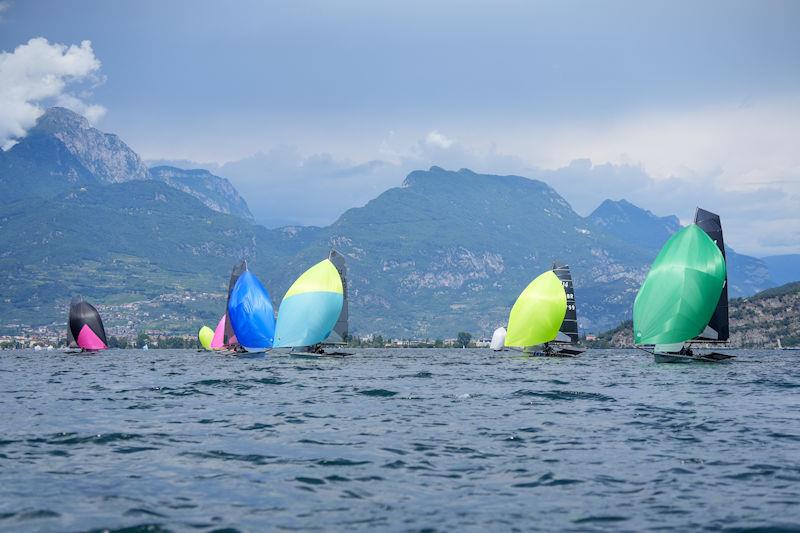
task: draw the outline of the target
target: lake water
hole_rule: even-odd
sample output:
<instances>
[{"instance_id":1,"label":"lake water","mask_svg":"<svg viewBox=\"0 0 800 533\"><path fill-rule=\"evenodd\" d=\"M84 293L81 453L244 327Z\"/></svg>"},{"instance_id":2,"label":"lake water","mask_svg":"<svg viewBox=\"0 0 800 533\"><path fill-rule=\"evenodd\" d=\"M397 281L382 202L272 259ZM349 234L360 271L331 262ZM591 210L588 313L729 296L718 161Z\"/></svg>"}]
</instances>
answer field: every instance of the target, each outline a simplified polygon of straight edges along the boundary
<instances>
[{"instance_id":1,"label":"lake water","mask_svg":"<svg viewBox=\"0 0 800 533\"><path fill-rule=\"evenodd\" d=\"M192 530L441 530L673 530L770 528L797 531L800 519L800 352L738 351L735 363L714 365L657 365L638 351L593 350L576 359L532 359L486 350L365 350L344 359L236 358L184 350L110 351L92 357L30 351L0 352L0 530L70 531L127 528L131 531Z\"/></svg>"}]
</instances>

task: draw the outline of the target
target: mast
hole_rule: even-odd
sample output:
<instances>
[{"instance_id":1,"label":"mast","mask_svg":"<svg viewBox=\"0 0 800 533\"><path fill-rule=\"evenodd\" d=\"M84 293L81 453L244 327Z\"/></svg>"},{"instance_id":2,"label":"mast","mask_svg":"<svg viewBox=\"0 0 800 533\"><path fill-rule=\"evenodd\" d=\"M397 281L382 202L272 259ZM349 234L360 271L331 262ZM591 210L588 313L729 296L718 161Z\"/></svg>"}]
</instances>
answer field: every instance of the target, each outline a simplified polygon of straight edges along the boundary
<instances>
[{"instance_id":1,"label":"mast","mask_svg":"<svg viewBox=\"0 0 800 533\"><path fill-rule=\"evenodd\" d=\"M235 338L235 336L228 313L228 306L230 303L231 294L240 276L248 269L246 260L243 259L233 267L229 283L225 309L225 320L223 345L227 347L231 345L231 340Z\"/></svg>"},{"instance_id":2,"label":"mast","mask_svg":"<svg viewBox=\"0 0 800 533\"><path fill-rule=\"evenodd\" d=\"M729 336L727 272L723 289L714 312L704 331L693 340L700 341L727 341ZM698 226L712 239L726 261L726 255L723 236L723 232L720 217L716 214L697 207L694 222Z\"/></svg>"},{"instance_id":3,"label":"mast","mask_svg":"<svg viewBox=\"0 0 800 533\"><path fill-rule=\"evenodd\" d=\"M344 256L335 250L330 250L329 259L334 265L339 273L342 282L343 292L343 300L342 309L337 321L331 333L324 343L333 344L335 343L342 344L347 342L349 323L348 294L347 269Z\"/></svg>"},{"instance_id":4,"label":"mast","mask_svg":"<svg viewBox=\"0 0 800 533\"><path fill-rule=\"evenodd\" d=\"M555 340L558 342L569 342L573 344L578 344L579 340L577 317L576 306L572 279L570 270L568 265L564 265L554 262L552 269L561 282L565 292L567 301L566 312L564 319L559 330L559 335Z\"/></svg>"}]
</instances>

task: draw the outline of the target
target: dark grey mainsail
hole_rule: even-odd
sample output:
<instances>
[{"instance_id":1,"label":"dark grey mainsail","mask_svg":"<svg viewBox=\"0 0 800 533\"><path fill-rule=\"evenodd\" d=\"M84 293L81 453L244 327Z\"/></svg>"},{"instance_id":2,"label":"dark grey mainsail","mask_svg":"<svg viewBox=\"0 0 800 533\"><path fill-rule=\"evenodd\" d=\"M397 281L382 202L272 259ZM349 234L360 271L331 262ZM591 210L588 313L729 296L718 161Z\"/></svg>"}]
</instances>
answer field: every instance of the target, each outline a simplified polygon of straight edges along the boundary
<instances>
[{"instance_id":1,"label":"dark grey mainsail","mask_svg":"<svg viewBox=\"0 0 800 533\"><path fill-rule=\"evenodd\" d=\"M225 325L223 343L225 347L231 347L239 343L231 340L236 338L235 337L227 311L230 300L230 295L240 276L248 269L246 260L242 260L233 267L229 282L229 286L226 300L225 315Z\"/></svg>"},{"instance_id":2,"label":"dark grey mainsail","mask_svg":"<svg viewBox=\"0 0 800 533\"><path fill-rule=\"evenodd\" d=\"M324 343L329 344L341 344L346 343L349 334L348 329L349 312L348 305L348 291L347 270L344 256L335 250L330 250L329 259L334 265L338 271L342 281L343 289L343 303L341 312L337 321L331 333Z\"/></svg>"},{"instance_id":3,"label":"dark grey mainsail","mask_svg":"<svg viewBox=\"0 0 800 533\"><path fill-rule=\"evenodd\" d=\"M565 317L560 328L559 334L555 340L558 342L567 342L577 344L579 340L576 306L572 279L569 267L555 262L552 269L563 285L567 299L567 307Z\"/></svg>"},{"instance_id":4,"label":"dark grey mainsail","mask_svg":"<svg viewBox=\"0 0 800 533\"><path fill-rule=\"evenodd\" d=\"M729 336L728 296L727 274L724 286L715 310L706 328L695 340L700 341L727 341ZM694 223L706 232L715 243L720 250L724 258L726 258L722 227L720 217L716 214L697 207Z\"/></svg>"}]
</instances>

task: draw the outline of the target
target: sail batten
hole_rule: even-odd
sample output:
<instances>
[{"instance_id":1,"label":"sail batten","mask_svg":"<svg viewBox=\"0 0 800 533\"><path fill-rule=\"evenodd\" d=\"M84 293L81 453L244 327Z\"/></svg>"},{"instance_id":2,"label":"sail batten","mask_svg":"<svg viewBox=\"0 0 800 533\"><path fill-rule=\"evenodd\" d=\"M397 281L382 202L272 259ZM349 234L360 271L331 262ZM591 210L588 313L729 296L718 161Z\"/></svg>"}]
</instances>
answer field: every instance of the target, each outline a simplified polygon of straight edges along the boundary
<instances>
[{"instance_id":1,"label":"sail batten","mask_svg":"<svg viewBox=\"0 0 800 533\"><path fill-rule=\"evenodd\" d=\"M226 304L226 309L224 319L224 328L222 342L222 347L234 348L237 344L234 330L228 315L228 309L230 305L231 298L231 294L240 276L248 269L247 265L247 261L243 259L233 267L229 283Z\"/></svg>"},{"instance_id":2,"label":"sail batten","mask_svg":"<svg viewBox=\"0 0 800 533\"><path fill-rule=\"evenodd\" d=\"M335 250L330 251L329 259L336 268L341 279L343 294L343 299L342 308L336 323L331 333L325 341L328 344L346 344L349 333L349 315L348 288L347 269L344 256Z\"/></svg>"},{"instance_id":3,"label":"sail batten","mask_svg":"<svg viewBox=\"0 0 800 533\"><path fill-rule=\"evenodd\" d=\"M576 304L575 300L574 289L571 273L568 265L564 265L557 263L553 263L553 271L561 282L566 295L567 305L565 316L559 329L561 335L557 336L555 340L559 342L567 342L573 344L578 344L579 340L579 336Z\"/></svg>"},{"instance_id":4,"label":"sail batten","mask_svg":"<svg viewBox=\"0 0 800 533\"><path fill-rule=\"evenodd\" d=\"M695 340L702 341L726 341L729 337L728 295L727 278L726 274L723 289L713 314L703 332L699 334ZM723 260L727 261L722 228L720 217L716 214L698 207L695 216L695 224L708 234L722 254Z\"/></svg>"}]
</instances>

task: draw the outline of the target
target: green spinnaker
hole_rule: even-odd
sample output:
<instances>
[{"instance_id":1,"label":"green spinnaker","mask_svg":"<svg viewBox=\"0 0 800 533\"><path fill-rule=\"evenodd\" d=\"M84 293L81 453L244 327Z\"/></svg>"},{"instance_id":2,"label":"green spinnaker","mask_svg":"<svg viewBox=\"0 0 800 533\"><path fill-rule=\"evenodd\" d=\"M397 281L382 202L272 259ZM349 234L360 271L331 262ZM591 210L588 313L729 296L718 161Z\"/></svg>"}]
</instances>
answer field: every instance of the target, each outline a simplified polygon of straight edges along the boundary
<instances>
[{"instance_id":1,"label":"green spinnaker","mask_svg":"<svg viewBox=\"0 0 800 533\"><path fill-rule=\"evenodd\" d=\"M712 239L698 225L692 224L673 235L663 247L653 263L649 272L636 297L633 314L635 344L662 344L683 343L699 335L705 328L713 314L723 289L726 277L726 266L724 257Z\"/></svg>"},{"instance_id":2,"label":"green spinnaker","mask_svg":"<svg viewBox=\"0 0 800 533\"><path fill-rule=\"evenodd\" d=\"M527 347L545 343L555 339L566 314L567 299L563 284L552 270L544 273L533 280L518 297L510 313L505 341L505 346L520 347Z\"/></svg>"},{"instance_id":3,"label":"green spinnaker","mask_svg":"<svg viewBox=\"0 0 800 533\"><path fill-rule=\"evenodd\" d=\"M211 328L207 326L203 326L198 333L198 338L202 347L207 350L211 350L211 343L214 336L214 332Z\"/></svg>"}]
</instances>

